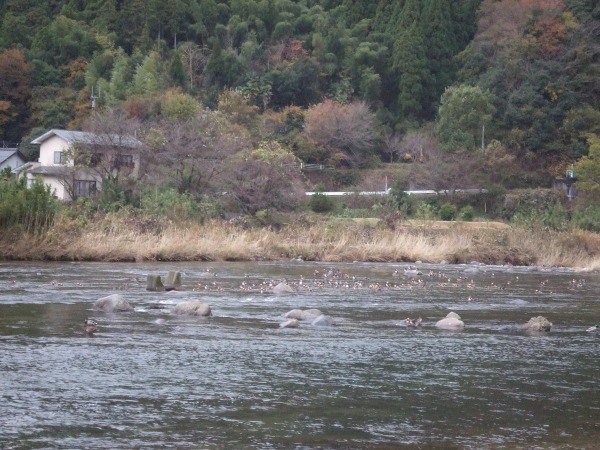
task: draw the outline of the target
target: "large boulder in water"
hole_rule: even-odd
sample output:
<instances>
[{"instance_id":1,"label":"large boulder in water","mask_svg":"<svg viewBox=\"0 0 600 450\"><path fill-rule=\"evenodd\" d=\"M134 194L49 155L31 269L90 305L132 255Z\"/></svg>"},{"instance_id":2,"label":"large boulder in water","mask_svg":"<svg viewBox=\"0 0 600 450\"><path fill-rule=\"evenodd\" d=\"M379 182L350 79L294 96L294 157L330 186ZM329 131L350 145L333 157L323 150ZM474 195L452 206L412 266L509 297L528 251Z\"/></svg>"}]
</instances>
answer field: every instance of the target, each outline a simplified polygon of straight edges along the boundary
<instances>
[{"instance_id":1,"label":"large boulder in water","mask_svg":"<svg viewBox=\"0 0 600 450\"><path fill-rule=\"evenodd\" d=\"M464 323L461 319L459 315L451 311L446 317L438 321L435 325L437 328L451 330L456 330L464 328Z\"/></svg>"},{"instance_id":2,"label":"large boulder in water","mask_svg":"<svg viewBox=\"0 0 600 450\"><path fill-rule=\"evenodd\" d=\"M199 316L206 317L211 315L211 309L209 305L203 302L197 301L188 301L177 304L173 307L172 312L179 315L186 315Z\"/></svg>"},{"instance_id":3,"label":"large boulder in water","mask_svg":"<svg viewBox=\"0 0 600 450\"><path fill-rule=\"evenodd\" d=\"M542 316L532 317L527 323L523 325L523 329L530 331L542 331L546 332L551 330L552 323Z\"/></svg>"},{"instance_id":4,"label":"large boulder in water","mask_svg":"<svg viewBox=\"0 0 600 450\"><path fill-rule=\"evenodd\" d=\"M126 301L122 295L118 294L114 294L98 299L94 304L94 309L101 310L105 312L121 312L132 311L134 308Z\"/></svg>"},{"instance_id":5,"label":"large boulder in water","mask_svg":"<svg viewBox=\"0 0 600 450\"><path fill-rule=\"evenodd\" d=\"M294 319L306 321L314 321L318 317L323 314L320 310L316 309L309 309L305 310L297 309L293 309L284 315L284 317L290 319Z\"/></svg>"}]
</instances>

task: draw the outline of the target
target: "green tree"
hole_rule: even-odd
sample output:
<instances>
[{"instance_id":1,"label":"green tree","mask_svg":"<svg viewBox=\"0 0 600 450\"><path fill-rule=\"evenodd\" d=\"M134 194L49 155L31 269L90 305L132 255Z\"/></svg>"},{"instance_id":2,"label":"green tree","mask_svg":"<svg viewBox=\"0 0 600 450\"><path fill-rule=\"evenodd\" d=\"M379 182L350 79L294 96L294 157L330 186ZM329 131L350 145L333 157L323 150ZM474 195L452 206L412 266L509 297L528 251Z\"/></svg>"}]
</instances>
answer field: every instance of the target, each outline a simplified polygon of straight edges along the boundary
<instances>
[{"instance_id":1,"label":"green tree","mask_svg":"<svg viewBox=\"0 0 600 450\"><path fill-rule=\"evenodd\" d=\"M478 86L460 85L446 89L442 96L436 126L436 132L442 151L453 151L460 148L470 150L477 148L478 139L482 136L482 127L490 123L495 110L491 93L484 91Z\"/></svg>"},{"instance_id":2,"label":"green tree","mask_svg":"<svg viewBox=\"0 0 600 450\"><path fill-rule=\"evenodd\" d=\"M420 18L420 24L425 43L425 55L428 62L428 69L431 75L427 80L425 92L426 117L433 118L440 96L447 87L451 85L455 78L456 64L453 59L454 55L459 52L459 44L456 40L454 20L451 11L451 5L456 0L427 0Z\"/></svg>"},{"instance_id":3,"label":"green tree","mask_svg":"<svg viewBox=\"0 0 600 450\"><path fill-rule=\"evenodd\" d=\"M171 81L173 86L185 87L186 77L187 79L185 69L182 62L180 52L174 51L169 66L168 71L169 77Z\"/></svg>"},{"instance_id":4,"label":"green tree","mask_svg":"<svg viewBox=\"0 0 600 450\"><path fill-rule=\"evenodd\" d=\"M587 136L588 148L588 154L577 161L574 166L574 170L578 181L577 184L577 188L597 195L600 191L600 136L595 134L590 134Z\"/></svg>"},{"instance_id":5,"label":"green tree","mask_svg":"<svg viewBox=\"0 0 600 450\"><path fill-rule=\"evenodd\" d=\"M246 72L244 67L239 60L237 55L232 51L223 49L219 40L215 38L212 44L212 52L208 59L205 69L209 84L221 89L228 87L236 87L244 77Z\"/></svg>"},{"instance_id":6,"label":"green tree","mask_svg":"<svg viewBox=\"0 0 600 450\"><path fill-rule=\"evenodd\" d=\"M130 59L121 48L119 50L114 60L114 63L110 76L109 89L109 104L114 106L126 100L130 90L133 77L133 72Z\"/></svg>"},{"instance_id":7,"label":"green tree","mask_svg":"<svg viewBox=\"0 0 600 450\"><path fill-rule=\"evenodd\" d=\"M306 107L317 102L320 98L319 79L319 65L313 58L303 57L295 61L291 65L287 65L271 70L264 79L272 85L272 104L274 108L282 108L293 104Z\"/></svg>"},{"instance_id":8,"label":"green tree","mask_svg":"<svg viewBox=\"0 0 600 450\"><path fill-rule=\"evenodd\" d=\"M134 94L149 96L156 95L161 87L160 64L160 58L157 52L151 52L137 68L133 79L132 92Z\"/></svg>"},{"instance_id":9,"label":"green tree","mask_svg":"<svg viewBox=\"0 0 600 450\"><path fill-rule=\"evenodd\" d=\"M33 40L31 49L39 55L39 58L51 64L62 66L68 65L73 59L80 58L90 59L95 51L101 49L91 29L79 22L69 19L65 16L57 15L52 22L38 31Z\"/></svg>"},{"instance_id":10,"label":"green tree","mask_svg":"<svg viewBox=\"0 0 600 450\"><path fill-rule=\"evenodd\" d=\"M161 112L167 120L176 121L184 121L192 119L201 109L201 104L191 96L176 90L168 90L165 94L162 104Z\"/></svg>"},{"instance_id":11,"label":"green tree","mask_svg":"<svg viewBox=\"0 0 600 450\"><path fill-rule=\"evenodd\" d=\"M400 76L398 86L399 95L398 98L398 106L404 120L418 120L422 118L422 114L426 99L425 91L430 77L427 62L425 48L425 43L421 35L416 20L406 32L402 34L400 38L396 43L394 47L394 68L398 71Z\"/></svg>"}]
</instances>

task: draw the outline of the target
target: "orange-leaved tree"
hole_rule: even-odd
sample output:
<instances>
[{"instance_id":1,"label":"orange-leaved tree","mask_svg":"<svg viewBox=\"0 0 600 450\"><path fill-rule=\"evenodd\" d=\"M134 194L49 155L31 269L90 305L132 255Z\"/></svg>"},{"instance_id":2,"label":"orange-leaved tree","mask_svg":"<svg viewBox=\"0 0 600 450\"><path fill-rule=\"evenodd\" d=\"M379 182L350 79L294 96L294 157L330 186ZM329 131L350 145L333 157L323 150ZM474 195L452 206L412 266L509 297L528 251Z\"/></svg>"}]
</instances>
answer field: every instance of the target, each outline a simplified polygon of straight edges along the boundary
<instances>
[{"instance_id":1,"label":"orange-leaved tree","mask_svg":"<svg viewBox=\"0 0 600 450\"><path fill-rule=\"evenodd\" d=\"M7 140L18 141L26 125L28 114L28 104L31 96L32 88L32 80L31 78L33 67L26 59L23 50L19 49L7 49L0 53L0 139Z\"/></svg>"}]
</instances>

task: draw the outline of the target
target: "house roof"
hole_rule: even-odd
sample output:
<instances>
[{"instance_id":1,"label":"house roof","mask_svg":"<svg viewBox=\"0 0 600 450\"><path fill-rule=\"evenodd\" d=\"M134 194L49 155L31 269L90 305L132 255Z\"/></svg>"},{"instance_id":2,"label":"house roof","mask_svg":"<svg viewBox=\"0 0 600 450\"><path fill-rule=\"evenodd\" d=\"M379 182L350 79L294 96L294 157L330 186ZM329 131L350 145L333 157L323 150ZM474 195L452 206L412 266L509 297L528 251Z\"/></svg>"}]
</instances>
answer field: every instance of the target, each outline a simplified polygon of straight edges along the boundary
<instances>
[{"instance_id":1,"label":"house roof","mask_svg":"<svg viewBox=\"0 0 600 450\"><path fill-rule=\"evenodd\" d=\"M48 139L55 136L59 137L71 144L79 143L86 144L92 144L116 146L136 148L135 147L141 146L141 142L133 136L125 136L113 134L97 134L89 132L75 131L56 129L52 129L30 142L33 144L41 144Z\"/></svg>"},{"instance_id":2,"label":"house roof","mask_svg":"<svg viewBox=\"0 0 600 450\"><path fill-rule=\"evenodd\" d=\"M15 148L3 148L5 149L0 149L0 164L4 162L14 155L16 154L24 163L25 161L25 157Z\"/></svg>"},{"instance_id":3,"label":"house roof","mask_svg":"<svg viewBox=\"0 0 600 450\"><path fill-rule=\"evenodd\" d=\"M64 166L37 166L28 171L30 173L36 175L61 176L71 173L72 168Z\"/></svg>"}]
</instances>

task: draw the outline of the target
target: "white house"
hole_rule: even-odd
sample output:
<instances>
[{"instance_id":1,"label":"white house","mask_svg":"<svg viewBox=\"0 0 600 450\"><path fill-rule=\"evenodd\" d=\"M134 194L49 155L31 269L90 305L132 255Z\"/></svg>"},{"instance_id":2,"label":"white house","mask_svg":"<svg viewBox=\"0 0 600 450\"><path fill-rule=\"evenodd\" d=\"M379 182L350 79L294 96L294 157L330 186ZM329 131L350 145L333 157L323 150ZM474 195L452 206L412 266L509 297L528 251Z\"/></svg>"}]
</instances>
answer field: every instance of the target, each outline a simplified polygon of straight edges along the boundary
<instances>
[{"instance_id":1,"label":"white house","mask_svg":"<svg viewBox=\"0 0 600 450\"><path fill-rule=\"evenodd\" d=\"M40 154L38 162L28 164L24 171L29 184L37 178L41 178L45 184L50 186L57 198L66 201L70 201L82 196L93 196L101 187L102 182L105 177L120 170L126 170L128 176L138 177L139 171L141 142L134 137L109 134L96 134L87 132L52 129L32 141L32 144L40 144Z\"/></svg>"},{"instance_id":2,"label":"white house","mask_svg":"<svg viewBox=\"0 0 600 450\"><path fill-rule=\"evenodd\" d=\"M21 154L17 148L0 148L0 171L8 167L14 172L18 167L22 166L26 162L25 157Z\"/></svg>"}]
</instances>

